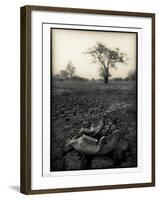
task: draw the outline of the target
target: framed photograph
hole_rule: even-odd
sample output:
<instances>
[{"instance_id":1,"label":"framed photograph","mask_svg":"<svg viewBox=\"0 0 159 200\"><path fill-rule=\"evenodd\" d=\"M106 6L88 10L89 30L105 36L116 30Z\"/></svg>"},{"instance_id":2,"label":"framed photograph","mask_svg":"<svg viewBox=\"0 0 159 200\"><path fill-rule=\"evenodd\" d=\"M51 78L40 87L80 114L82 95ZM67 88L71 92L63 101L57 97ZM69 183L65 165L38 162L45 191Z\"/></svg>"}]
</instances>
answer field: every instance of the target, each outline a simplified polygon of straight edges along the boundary
<instances>
[{"instance_id":1,"label":"framed photograph","mask_svg":"<svg viewBox=\"0 0 159 200\"><path fill-rule=\"evenodd\" d=\"M26 6L21 8L21 193L28 194L98 190L122 188L155 186L155 13L145 13L65 8L34 6Z\"/></svg>"}]
</instances>

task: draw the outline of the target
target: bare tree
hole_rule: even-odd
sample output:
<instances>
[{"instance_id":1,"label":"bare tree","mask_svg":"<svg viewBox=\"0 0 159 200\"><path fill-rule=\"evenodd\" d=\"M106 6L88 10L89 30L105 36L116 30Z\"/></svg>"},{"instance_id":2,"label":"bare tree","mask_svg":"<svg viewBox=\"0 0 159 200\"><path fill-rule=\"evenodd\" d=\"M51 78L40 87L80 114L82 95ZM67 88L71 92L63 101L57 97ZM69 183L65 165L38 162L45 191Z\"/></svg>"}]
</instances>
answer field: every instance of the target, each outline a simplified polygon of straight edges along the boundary
<instances>
[{"instance_id":1,"label":"bare tree","mask_svg":"<svg viewBox=\"0 0 159 200\"><path fill-rule=\"evenodd\" d=\"M67 74L66 70L61 70L60 73L60 77L63 79L67 79L68 77L68 72Z\"/></svg>"},{"instance_id":2,"label":"bare tree","mask_svg":"<svg viewBox=\"0 0 159 200\"><path fill-rule=\"evenodd\" d=\"M71 78L72 79L75 74L75 69L76 69L71 61L69 61L66 67L66 70L65 70L68 74L69 78Z\"/></svg>"},{"instance_id":3,"label":"bare tree","mask_svg":"<svg viewBox=\"0 0 159 200\"><path fill-rule=\"evenodd\" d=\"M117 48L114 50L111 49L106 47L105 45L101 43L97 43L94 47L88 49L85 53L91 55L93 58L93 63L98 63L103 70L102 69L102 74L104 78L104 82L107 84L108 83L108 79L110 75L109 69L112 68L116 68L116 63L118 62L122 63L126 63L126 62L128 59L124 53L120 52L119 48ZM124 59L125 58L127 59Z\"/></svg>"}]
</instances>

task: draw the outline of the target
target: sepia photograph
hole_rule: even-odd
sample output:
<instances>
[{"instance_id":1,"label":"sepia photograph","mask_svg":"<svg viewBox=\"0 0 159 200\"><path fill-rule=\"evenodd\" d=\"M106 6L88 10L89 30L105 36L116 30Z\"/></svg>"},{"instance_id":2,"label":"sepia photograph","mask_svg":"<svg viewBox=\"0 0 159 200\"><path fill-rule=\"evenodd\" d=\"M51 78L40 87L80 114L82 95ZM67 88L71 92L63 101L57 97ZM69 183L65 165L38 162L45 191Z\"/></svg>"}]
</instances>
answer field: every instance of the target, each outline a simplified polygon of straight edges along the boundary
<instances>
[{"instance_id":1,"label":"sepia photograph","mask_svg":"<svg viewBox=\"0 0 159 200\"><path fill-rule=\"evenodd\" d=\"M21 10L21 142L21 176L20 191L25 194L34 194L89 191L111 189L146 187L155 186L155 13L149 13L108 10L101 10L57 7L35 6L23 6Z\"/></svg>"},{"instance_id":2,"label":"sepia photograph","mask_svg":"<svg viewBox=\"0 0 159 200\"><path fill-rule=\"evenodd\" d=\"M124 168L137 167L137 33L81 30L57 29L52 29L51 42L52 53L51 62L51 156L51 171L82 170Z\"/></svg>"}]
</instances>

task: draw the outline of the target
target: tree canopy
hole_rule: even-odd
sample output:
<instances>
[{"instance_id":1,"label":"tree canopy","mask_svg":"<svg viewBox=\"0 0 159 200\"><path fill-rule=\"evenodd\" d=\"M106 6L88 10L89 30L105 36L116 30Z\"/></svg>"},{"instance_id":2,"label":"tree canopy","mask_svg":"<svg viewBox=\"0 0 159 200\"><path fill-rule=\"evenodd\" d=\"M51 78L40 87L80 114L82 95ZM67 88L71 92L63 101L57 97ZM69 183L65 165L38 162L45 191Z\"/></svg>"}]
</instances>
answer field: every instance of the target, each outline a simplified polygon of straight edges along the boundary
<instances>
[{"instance_id":1,"label":"tree canopy","mask_svg":"<svg viewBox=\"0 0 159 200\"><path fill-rule=\"evenodd\" d=\"M76 69L71 61L69 61L66 67L66 70L65 70L67 73L69 77L69 78L73 78L73 77L75 74L75 69Z\"/></svg>"},{"instance_id":2,"label":"tree canopy","mask_svg":"<svg viewBox=\"0 0 159 200\"><path fill-rule=\"evenodd\" d=\"M113 50L110 48L109 48L103 44L99 42L93 47L88 49L85 53L85 54L89 54L93 58L92 63L98 63L101 69L100 72L103 76L106 84L108 82L108 78L110 75L109 68L116 68L116 64L117 62L124 63L128 60L127 55L122 52L121 52L119 48L117 48L114 50Z\"/></svg>"}]
</instances>

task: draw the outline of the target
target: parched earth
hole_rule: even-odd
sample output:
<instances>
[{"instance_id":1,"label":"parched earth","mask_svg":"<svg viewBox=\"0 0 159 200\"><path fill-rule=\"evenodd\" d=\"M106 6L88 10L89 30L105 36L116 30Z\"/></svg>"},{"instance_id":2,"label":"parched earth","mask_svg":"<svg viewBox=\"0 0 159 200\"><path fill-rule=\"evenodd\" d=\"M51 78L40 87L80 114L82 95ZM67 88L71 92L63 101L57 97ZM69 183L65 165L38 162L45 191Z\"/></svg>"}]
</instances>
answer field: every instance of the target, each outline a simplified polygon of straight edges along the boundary
<instances>
[{"instance_id":1,"label":"parched earth","mask_svg":"<svg viewBox=\"0 0 159 200\"><path fill-rule=\"evenodd\" d=\"M136 86L134 82L130 81L117 81L115 82L111 81L106 85L101 82L91 81L85 81L81 82L73 81L57 81L52 83L53 85L52 98L51 121L52 125L51 132L51 171L79 170L90 169L124 168L137 166L137 130L136 90ZM90 128L92 123L97 122L101 117L104 121L104 126L101 132L95 138L99 139L103 136L107 136L111 134L111 130L109 130L108 125L110 122L115 125L121 132L121 138L116 148L111 152L105 155L99 156L90 156L72 149L69 151L65 151L65 145L70 139L76 135L78 136L81 128Z\"/></svg>"}]
</instances>

